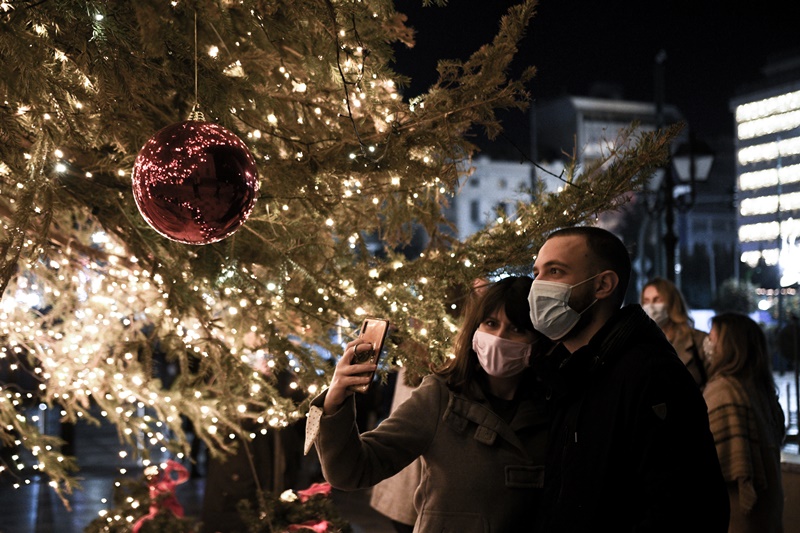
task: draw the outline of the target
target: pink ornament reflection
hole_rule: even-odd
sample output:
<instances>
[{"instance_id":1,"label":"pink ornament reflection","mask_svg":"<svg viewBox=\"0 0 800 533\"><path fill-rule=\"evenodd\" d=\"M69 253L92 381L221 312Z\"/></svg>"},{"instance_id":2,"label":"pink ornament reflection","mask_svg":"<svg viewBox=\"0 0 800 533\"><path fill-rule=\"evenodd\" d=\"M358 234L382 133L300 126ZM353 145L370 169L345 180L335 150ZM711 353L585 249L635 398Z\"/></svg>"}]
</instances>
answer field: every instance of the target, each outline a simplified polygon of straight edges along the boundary
<instances>
[{"instance_id":1,"label":"pink ornament reflection","mask_svg":"<svg viewBox=\"0 0 800 533\"><path fill-rule=\"evenodd\" d=\"M216 242L233 234L248 218L253 208L259 185L255 161L245 144L233 133L219 125L201 121L188 120L165 127L150 138L137 155L133 171L133 192L139 211L150 226L163 236L182 243L200 245Z\"/></svg>"}]
</instances>

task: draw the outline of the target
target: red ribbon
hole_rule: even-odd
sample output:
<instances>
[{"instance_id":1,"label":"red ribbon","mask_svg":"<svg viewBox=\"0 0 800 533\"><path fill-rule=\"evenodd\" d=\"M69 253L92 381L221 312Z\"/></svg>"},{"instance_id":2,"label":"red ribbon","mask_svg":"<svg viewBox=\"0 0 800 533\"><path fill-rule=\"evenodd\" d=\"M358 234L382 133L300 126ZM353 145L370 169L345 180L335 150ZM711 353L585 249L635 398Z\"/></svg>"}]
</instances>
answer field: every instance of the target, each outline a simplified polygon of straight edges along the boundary
<instances>
[{"instance_id":1,"label":"red ribbon","mask_svg":"<svg viewBox=\"0 0 800 533\"><path fill-rule=\"evenodd\" d=\"M314 483L306 489L297 491L298 496L301 503L304 503L309 500L312 495L321 494L326 496L330 493L332 488L330 484L326 482L322 483Z\"/></svg>"},{"instance_id":2,"label":"red ribbon","mask_svg":"<svg viewBox=\"0 0 800 533\"><path fill-rule=\"evenodd\" d=\"M185 467L179 463L168 459L166 468L149 482L150 509L148 514L140 518L134 525L132 529L133 533L138 533L143 524L152 519L158 514L161 509L166 509L172 512L176 517L184 517L184 511L173 491L177 485L186 482L189 478L189 474ZM173 471L176 473L177 477L173 479L172 475Z\"/></svg>"},{"instance_id":3,"label":"red ribbon","mask_svg":"<svg viewBox=\"0 0 800 533\"><path fill-rule=\"evenodd\" d=\"M312 520L299 524L293 524L288 527L286 531L289 532L297 531L307 529L314 531L316 533L326 533L330 525L329 521L323 520L316 521Z\"/></svg>"}]
</instances>

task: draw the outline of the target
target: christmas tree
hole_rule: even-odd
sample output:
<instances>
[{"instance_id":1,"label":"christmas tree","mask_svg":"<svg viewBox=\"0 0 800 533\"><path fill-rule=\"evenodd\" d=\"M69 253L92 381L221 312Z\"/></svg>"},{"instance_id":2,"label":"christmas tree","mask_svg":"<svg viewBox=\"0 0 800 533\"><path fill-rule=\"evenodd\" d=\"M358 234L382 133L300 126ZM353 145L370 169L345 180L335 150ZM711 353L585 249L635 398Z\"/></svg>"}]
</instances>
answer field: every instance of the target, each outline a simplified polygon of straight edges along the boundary
<instances>
[{"instance_id":1,"label":"christmas tree","mask_svg":"<svg viewBox=\"0 0 800 533\"><path fill-rule=\"evenodd\" d=\"M390 319L394 326L386 363L407 365L421 372L447 357L455 325L441 305L476 278L528 270L544 234L557 227L587 222L623 203L663 161L674 131L640 134L632 127L610 140L604 157L581 169L568 165L558 194L531 188L532 202L519 205L514 218L499 212L496 223L460 242L442 212L469 171L476 135L492 139L502 131L498 110L526 109L533 66L512 77L510 64L535 12L534 0L512 6L498 24L497 36L464 61L441 58L437 82L413 100L402 95L408 80L393 70L393 46L413 46L414 33L390 0L140 0L133 2L74 0L47 2L0 0L0 239L0 325L2 332L0 418L3 447L29 450L33 463L3 464L1 475L46 475L61 496L74 489L75 460L60 452L58 437L40 433L26 409L35 401L59 410L65 422L93 419L92 406L118 428L121 439L145 454L157 447L187 453L182 420L189 420L214 453L225 453L237 439L249 439L242 422L280 428L304 416L307 407L276 386L276 376L291 375L291 389L306 398L320 392L329 380L332 361L366 315ZM220 126L243 141L257 171L253 204L227 214L235 229L218 240L188 244L155 230L132 190L137 156L146 142L165 127L186 121L194 109L193 119ZM413 235L425 234L425 247L412 258L405 253ZM167 363L180 370L168 384L159 369Z\"/></svg>"}]
</instances>

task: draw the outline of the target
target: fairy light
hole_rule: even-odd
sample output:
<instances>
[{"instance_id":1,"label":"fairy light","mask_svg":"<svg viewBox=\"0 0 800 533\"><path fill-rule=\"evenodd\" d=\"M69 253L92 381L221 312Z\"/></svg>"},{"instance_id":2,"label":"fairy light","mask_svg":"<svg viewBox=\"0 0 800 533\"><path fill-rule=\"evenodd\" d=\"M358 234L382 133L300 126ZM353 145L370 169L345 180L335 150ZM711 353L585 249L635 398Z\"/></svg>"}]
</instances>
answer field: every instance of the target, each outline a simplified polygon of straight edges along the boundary
<instances>
[{"instance_id":1,"label":"fairy light","mask_svg":"<svg viewBox=\"0 0 800 533\"><path fill-rule=\"evenodd\" d=\"M195 280L189 271L180 280L160 280L157 275L118 267L136 262L136 258L126 257L124 244L111 235L96 233L89 239L95 248L111 255L103 265L91 264L72 279L74 265L50 263L50 269L66 271L66 277L58 280L58 286L45 284L37 288L26 288L20 298L28 298L22 306L15 297L16 307L0 318L3 331L20 331L13 336L36 339L44 373L50 376L53 397L76 395L88 401L94 396L104 395L109 403L130 404L118 409L112 408L102 415L123 424L122 433L129 436L140 432L147 436L147 443L158 446L167 438L166 431L155 431L154 427L168 426L173 418L160 412L163 422L148 414L154 406L164 410L164 404L181 404L189 401L205 417L202 430L212 435L218 432L232 439L237 438L221 420L228 420L232 413L220 413L221 406L210 400L199 390L187 392L185 397L170 398L155 388L145 374L130 370L138 367L139 351L108 350L118 341L136 343L143 324L169 325L188 350L205 357L215 354L219 342L219 354L229 350L231 361L249 363L245 354L256 353L268 368L276 368L276 357L291 359L291 353L268 355L264 352L246 351L264 340L266 333L250 322L253 313L280 311L292 301L306 313L315 310L330 315L329 302L342 296L340 292L322 292L310 302L290 291L289 277L266 275L261 272L243 274L232 269L214 280ZM363 47L349 40L341 45L349 56L342 65L355 81L349 100L361 117L373 116L378 130L404 116L394 82L365 71ZM369 201L372 206L380 206L387 185L398 188L405 179L408 187L433 187L430 182L421 186L401 174L380 177L380 187L376 187L368 165L379 160L386 145L379 141L345 156L364 165L366 187L355 178L342 188L342 197ZM298 125L336 124L349 111L343 108L348 103L342 98L333 104L344 106L334 109L306 104L304 117L285 114L283 109L267 115L267 126L250 131L246 136L254 141L275 136L287 138L302 130ZM48 325L47 330L38 331L36 322L22 318L32 307L54 301L58 293L80 298L76 308L68 311L64 325ZM311 77L280 66L279 70L282 91L303 94L315 88L306 84ZM188 297L203 303L196 316L184 316L184 312L166 308L175 298L183 296L175 292L181 282L192 283ZM268 161L270 157L285 160L308 158L315 153L302 154L288 144L266 154L257 155L259 161ZM233 286L245 279L261 283L271 277L278 281L265 283L258 290L270 292L255 300L242 298L242 288ZM271 428L285 426L291 417L301 417L302 413L287 413L278 408L267 417L266 422ZM285 218L291 203L293 216L302 212L292 200L282 204L275 202L266 208L267 216L281 215ZM245 74L241 62L235 61L222 71L229 76ZM352 297L359 296L353 280L339 280L343 291ZM247 391L255 397L263 390L254 371ZM393 310L407 309L396 293L391 296ZM331 216L323 221L327 227L347 227ZM361 242L361 236L355 233L346 238L353 249ZM375 284L376 295L385 296L391 285ZM246 415L246 403L224 407ZM329 194L324 181L311 190L320 194ZM207 49L209 57L218 58L220 50L214 45ZM339 31L339 37L355 39L355 31ZM55 165L58 172L67 172L68 165L59 160ZM322 385L310 384L305 391L315 395ZM380 271L374 267L367 272L370 278L379 279ZM129 169L118 169L117 175L123 178L130 173ZM289 385L293 389L304 387L302 382L295 380ZM254 340L250 348L240 339L245 336ZM300 372L299 358L295 358L291 368ZM360 306L354 313L358 316L365 315L368 311ZM389 266L395 269L403 268L403 263L398 261ZM30 108L19 106L20 114L30 113ZM30 272L35 279L37 266L28 266ZM434 161L425 154L423 163L430 164ZM117 516L113 519L132 521L131 517ZM287 131L279 131L278 124L286 125ZM83 174L88 180L93 177L90 171ZM99 13L95 20L100 23L104 17ZM426 197L433 192L426 190L420 193ZM72 105L79 110L82 106L78 101ZM428 278L420 278L419 283L425 285ZM230 107L230 113L237 114L237 108ZM443 185L439 187L440 194L446 193ZM70 290L73 282L80 290ZM110 513L103 511L101 515L111 518ZM128 457L126 452L120 452L120 458ZM414 193L413 200L419 199L421 195ZM139 502L131 502L133 508L138 507ZM177 1L171 1L173 7L180 5ZM364 213L374 212L370 206ZM244 117L243 106L238 111Z\"/></svg>"}]
</instances>

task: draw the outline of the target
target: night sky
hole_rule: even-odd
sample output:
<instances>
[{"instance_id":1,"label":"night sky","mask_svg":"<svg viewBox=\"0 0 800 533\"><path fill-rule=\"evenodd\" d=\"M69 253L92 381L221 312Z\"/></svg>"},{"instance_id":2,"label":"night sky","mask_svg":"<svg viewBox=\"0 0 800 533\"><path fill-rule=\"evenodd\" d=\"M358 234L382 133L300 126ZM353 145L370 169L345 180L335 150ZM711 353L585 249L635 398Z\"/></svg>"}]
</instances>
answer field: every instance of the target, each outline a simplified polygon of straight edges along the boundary
<instances>
[{"instance_id":1,"label":"night sky","mask_svg":"<svg viewBox=\"0 0 800 533\"><path fill-rule=\"evenodd\" d=\"M654 101L654 59L660 49L666 50L665 77L665 101L679 108L699 138L732 135L734 127L729 101L742 87L761 78L761 71L769 58L800 51L800 3L793 0L760 0L755 2L620 0L540 0L536 15L532 21L514 66L536 65L538 73L529 86L534 99L546 99L565 94L587 95L599 84L612 87L627 100ZM417 30L417 45L412 49L397 47L396 70L412 77L412 85L405 91L410 97L423 92L436 78L436 59L465 58L496 33L500 17L513 2L492 0L450 0L448 7L421 7L422 0L396 0L397 10L410 16L407 24ZM525 120L510 116L506 121L508 129L521 127Z\"/></svg>"}]
</instances>

